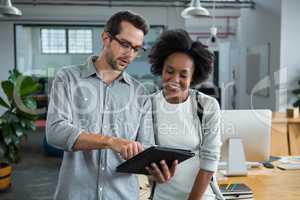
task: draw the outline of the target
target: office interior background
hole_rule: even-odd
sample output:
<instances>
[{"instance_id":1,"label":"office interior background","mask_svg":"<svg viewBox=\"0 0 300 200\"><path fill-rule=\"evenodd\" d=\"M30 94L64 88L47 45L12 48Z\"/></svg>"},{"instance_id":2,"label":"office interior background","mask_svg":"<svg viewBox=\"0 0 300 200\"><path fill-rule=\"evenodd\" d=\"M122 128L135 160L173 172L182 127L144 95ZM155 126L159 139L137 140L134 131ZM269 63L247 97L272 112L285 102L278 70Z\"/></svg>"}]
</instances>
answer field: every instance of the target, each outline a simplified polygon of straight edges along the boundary
<instances>
[{"instance_id":1,"label":"office interior background","mask_svg":"<svg viewBox=\"0 0 300 200\"><path fill-rule=\"evenodd\" d=\"M211 16L186 19L181 16L181 12L189 6L190 0L127 0L90 0L86 1L72 0L12 0L13 5L22 11L22 16L0 16L0 80L6 80L9 75L9 71L15 68L25 74L33 77L43 85L42 91L38 94L41 106L47 106L47 98L55 72L59 67L86 62L88 55L99 54L101 50L101 43L100 36L106 21L113 13L122 10L130 10L142 14L148 21L151 27L149 34L145 37L145 46L149 49L164 30L181 28L187 30L191 37L206 44L215 53L214 71L209 79L205 84L197 86L197 89L215 88L215 96L219 101L222 110L243 109L251 110L256 109L269 109L274 113L286 113L287 108L293 108L298 97L291 92L299 87L300 75L300 58L299 53L300 37L300 0L211 0L201 1L201 5L209 10ZM40 115L37 134L29 138L23 148L21 162L12 166L16 169L12 176L13 184L9 190L0 194L0 199L51 199L54 192L60 162L60 158L48 157L43 148L43 137L44 133L43 124L46 115ZM299 126L295 128L297 134L294 139L298 142L291 146L293 138L289 137L288 127L271 134L277 135L272 138L271 151L275 156L300 155L300 148L300 130ZM142 82L151 93L155 90L155 86L159 85L159 80L151 75L146 50L129 66L127 71ZM216 42L211 42L210 28L213 26L218 28ZM32 158L32 153L36 155L36 160ZM271 123L273 127L280 125ZM27 178L30 174L34 174L31 178ZM0 95L4 96L3 90Z\"/></svg>"}]
</instances>

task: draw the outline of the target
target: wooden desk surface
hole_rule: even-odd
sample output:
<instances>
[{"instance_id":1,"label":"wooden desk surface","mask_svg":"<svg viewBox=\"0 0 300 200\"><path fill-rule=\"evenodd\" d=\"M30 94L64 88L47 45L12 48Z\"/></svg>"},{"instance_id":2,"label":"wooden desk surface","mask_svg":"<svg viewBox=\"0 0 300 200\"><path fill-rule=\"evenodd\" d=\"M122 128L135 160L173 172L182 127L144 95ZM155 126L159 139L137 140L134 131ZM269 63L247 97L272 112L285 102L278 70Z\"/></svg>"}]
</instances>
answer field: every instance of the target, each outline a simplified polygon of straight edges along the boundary
<instances>
[{"instance_id":1,"label":"wooden desk surface","mask_svg":"<svg viewBox=\"0 0 300 200\"><path fill-rule=\"evenodd\" d=\"M244 183L248 185L253 191L255 200L300 200L300 170L294 170L284 171L276 168L270 169L263 168L261 169L250 169L247 177L229 177L231 178L223 177L219 177L219 183Z\"/></svg>"},{"instance_id":2,"label":"wooden desk surface","mask_svg":"<svg viewBox=\"0 0 300 200\"><path fill-rule=\"evenodd\" d=\"M299 123L300 125L300 117L296 118L289 118L285 115L287 114L283 112L273 112L272 115L272 123Z\"/></svg>"},{"instance_id":3,"label":"wooden desk surface","mask_svg":"<svg viewBox=\"0 0 300 200\"><path fill-rule=\"evenodd\" d=\"M218 183L244 183L248 185L252 190L254 194L254 200L300 200L300 170L292 170L286 171L276 168L272 169L261 168L257 169L250 169L247 177L225 177L221 175L218 175ZM148 200L150 193L150 188L146 185L148 185L148 181L146 176L139 176L140 186L141 186L140 195L140 200Z\"/></svg>"},{"instance_id":4,"label":"wooden desk surface","mask_svg":"<svg viewBox=\"0 0 300 200\"><path fill-rule=\"evenodd\" d=\"M300 118L273 118L272 121L272 123L283 123L288 124L286 123L293 124L300 124Z\"/></svg>"}]
</instances>

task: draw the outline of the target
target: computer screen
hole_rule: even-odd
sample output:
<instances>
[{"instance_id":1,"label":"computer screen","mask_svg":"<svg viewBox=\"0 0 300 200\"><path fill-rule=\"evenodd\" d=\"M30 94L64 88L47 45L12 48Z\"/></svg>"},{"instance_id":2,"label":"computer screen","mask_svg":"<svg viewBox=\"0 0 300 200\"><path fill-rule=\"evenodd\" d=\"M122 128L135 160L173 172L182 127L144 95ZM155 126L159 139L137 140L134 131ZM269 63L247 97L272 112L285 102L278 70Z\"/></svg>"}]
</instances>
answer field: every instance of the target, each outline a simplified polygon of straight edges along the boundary
<instances>
[{"instance_id":1,"label":"computer screen","mask_svg":"<svg viewBox=\"0 0 300 200\"><path fill-rule=\"evenodd\" d=\"M255 161L260 162L269 160L270 154L270 138L271 126L272 112L269 110L221 110L221 138L222 142L221 155L221 161L227 161L230 156L234 159L243 151L239 147L230 152L233 155L228 155L229 149L229 139L234 138L240 138L244 151L246 161Z\"/></svg>"}]
</instances>

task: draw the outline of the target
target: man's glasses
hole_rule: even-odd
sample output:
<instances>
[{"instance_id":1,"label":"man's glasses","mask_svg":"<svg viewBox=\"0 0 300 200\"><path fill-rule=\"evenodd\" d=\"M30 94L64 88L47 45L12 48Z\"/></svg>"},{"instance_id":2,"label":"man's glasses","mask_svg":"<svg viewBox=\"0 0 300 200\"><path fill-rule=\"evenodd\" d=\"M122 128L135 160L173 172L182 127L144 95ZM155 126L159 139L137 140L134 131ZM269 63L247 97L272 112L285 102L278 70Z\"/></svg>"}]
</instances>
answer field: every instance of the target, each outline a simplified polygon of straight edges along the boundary
<instances>
[{"instance_id":1,"label":"man's glasses","mask_svg":"<svg viewBox=\"0 0 300 200\"><path fill-rule=\"evenodd\" d=\"M117 41L120 46L125 50L129 52L129 51L133 50L135 54L137 54L141 52L145 51L147 50L143 47L133 47L131 43L127 41L123 41L115 36L113 36L110 34L109 33L109 37L114 40Z\"/></svg>"}]
</instances>

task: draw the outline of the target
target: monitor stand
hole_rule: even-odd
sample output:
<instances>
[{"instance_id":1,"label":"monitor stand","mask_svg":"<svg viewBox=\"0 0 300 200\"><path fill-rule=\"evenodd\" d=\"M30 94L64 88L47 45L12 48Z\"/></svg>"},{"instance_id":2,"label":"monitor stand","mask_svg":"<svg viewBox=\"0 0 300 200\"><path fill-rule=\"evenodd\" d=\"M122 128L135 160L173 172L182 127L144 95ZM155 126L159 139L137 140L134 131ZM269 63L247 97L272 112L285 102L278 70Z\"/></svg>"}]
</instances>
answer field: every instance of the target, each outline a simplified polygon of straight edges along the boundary
<instances>
[{"instance_id":1,"label":"monitor stand","mask_svg":"<svg viewBox=\"0 0 300 200\"><path fill-rule=\"evenodd\" d=\"M228 145L228 152L227 169L224 175L227 176L247 176L247 170L244 151L242 140L241 138L229 138Z\"/></svg>"}]
</instances>

